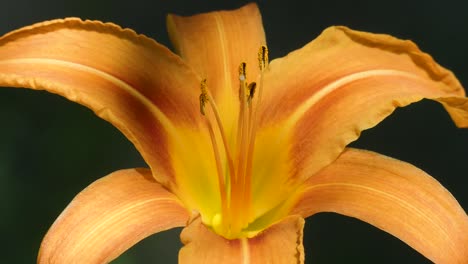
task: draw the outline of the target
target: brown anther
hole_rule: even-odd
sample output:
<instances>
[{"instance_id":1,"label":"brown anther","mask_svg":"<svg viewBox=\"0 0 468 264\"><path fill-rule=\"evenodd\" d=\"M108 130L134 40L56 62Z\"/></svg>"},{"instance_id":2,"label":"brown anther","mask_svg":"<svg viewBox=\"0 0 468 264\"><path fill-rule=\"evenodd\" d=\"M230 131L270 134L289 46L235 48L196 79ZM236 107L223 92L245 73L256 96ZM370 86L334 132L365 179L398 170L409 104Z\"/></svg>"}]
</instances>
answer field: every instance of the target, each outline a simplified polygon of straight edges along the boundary
<instances>
[{"instance_id":1,"label":"brown anther","mask_svg":"<svg viewBox=\"0 0 468 264\"><path fill-rule=\"evenodd\" d=\"M262 45L259 50L258 55L258 61L260 70L263 71L267 66L269 61L268 54L268 49L266 46Z\"/></svg>"},{"instance_id":2,"label":"brown anther","mask_svg":"<svg viewBox=\"0 0 468 264\"><path fill-rule=\"evenodd\" d=\"M202 115L205 115L205 107L206 101L207 103L209 99L208 98L207 90L206 79L203 79L201 82L200 86L201 90L201 93L199 97L200 105L200 111Z\"/></svg>"},{"instance_id":3,"label":"brown anther","mask_svg":"<svg viewBox=\"0 0 468 264\"><path fill-rule=\"evenodd\" d=\"M239 79L242 81L246 80L246 64L247 63L243 62L239 65Z\"/></svg>"},{"instance_id":4,"label":"brown anther","mask_svg":"<svg viewBox=\"0 0 468 264\"><path fill-rule=\"evenodd\" d=\"M257 85L256 82L253 82L248 85L248 92L249 92L247 101L249 104L252 100L256 90Z\"/></svg>"}]
</instances>

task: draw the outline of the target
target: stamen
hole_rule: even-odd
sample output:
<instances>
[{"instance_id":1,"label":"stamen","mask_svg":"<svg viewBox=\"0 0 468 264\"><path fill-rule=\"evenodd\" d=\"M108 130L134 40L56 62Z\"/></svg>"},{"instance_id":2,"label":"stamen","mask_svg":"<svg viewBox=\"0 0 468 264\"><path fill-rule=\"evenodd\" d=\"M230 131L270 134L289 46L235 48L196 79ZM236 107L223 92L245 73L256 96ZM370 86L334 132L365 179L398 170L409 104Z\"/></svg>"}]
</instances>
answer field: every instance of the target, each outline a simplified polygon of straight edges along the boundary
<instances>
[{"instance_id":1,"label":"stamen","mask_svg":"<svg viewBox=\"0 0 468 264\"><path fill-rule=\"evenodd\" d=\"M233 185L232 178L234 177L235 173L233 160L229 148L225 132L220 118L218 109L208 89L207 84L207 79L202 79L200 87L201 87L200 102L200 110L203 115L206 115L205 109L205 105L208 101L216 120L223 143L227 161L228 161L229 177L231 177L230 181L230 185ZM229 213L228 208L230 203L227 195L227 185L222 168L221 164L221 159L219 154L218 147L215 136L213 127L209 118L207 116L206 120L209 131L215 157L216 164L222 205L222 215L224 216L218 219L224 219L224 221L229 218Z\"/></svg>"},{"instance_id":2,"label":"stamen","mask_svg":"<svg viewBox=\"0 0 468 264\"><path fill-rule=\"evenodd\" d=\"M239 67L240 93L240 107L239 112L237 140L238 145L237 158L237 166L236 175L231 193L233 204L231 213L237 217L233 218L232 226L234 230L240 230L246 223L248 216L243 214L242 209L250 206L244 203L242 199L244 195L246 161L247 157L246 154L248 149L249 135L249 127L246 107L247 103L246 91L247 87L246 82L246 63L242 62Z\"/></svg>"},{"instance_id":3,"label":"stamen","mask_svg":"<svg viewBox=\"0 0 468 264\"><path fill-rule=\"evenodd\" d=\"M253 155L255 146L255 142L257 127L258 126L257 122L258 114L262 98L263 85L264 73L268 65L268 51L267 47L262 45L259 50L258 55L258 59L260 71L260 81L258 89L258 96L256 104L251 122L251 126L249 132L250 133L249 138L250 140L248 144L249 147L247 153L247 161L245 174L246 174L245 190L248 190L244 193L243 202L250 205L251 201L251 189L252 179L253 159ZM252 97L257 86L256 83L251 92ZM252 212L250 211L245 212L249 218Z\"/></svg>"}]
</instances>

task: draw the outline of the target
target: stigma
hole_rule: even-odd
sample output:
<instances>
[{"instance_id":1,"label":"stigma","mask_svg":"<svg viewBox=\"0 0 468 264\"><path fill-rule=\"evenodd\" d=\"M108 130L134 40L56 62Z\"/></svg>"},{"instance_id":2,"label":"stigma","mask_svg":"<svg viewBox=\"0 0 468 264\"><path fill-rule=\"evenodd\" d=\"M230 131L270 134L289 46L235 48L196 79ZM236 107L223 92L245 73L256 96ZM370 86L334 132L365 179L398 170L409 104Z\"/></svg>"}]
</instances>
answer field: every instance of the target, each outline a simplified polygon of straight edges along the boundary
<instances>
[{"instance_id":1,"label":"stigma","mask_svg":"<svg viewBox=\"0 0 468 264\"><path fill-rule=\"evenodd\" d=\"M230 145L225 131L220 116L218 109L208 87L208 80L203 79L200 85L201 93L199 97L200 109L209 132L213 150L213 157L216 163L217 176L221 205L220 212L215 215L211 221L210 226L217 233L229 239L248 237L247 227L255 220L252 205L252 177L253 157L257 127L258 110L260 106L263 86L263 75L268 66L268 50L266 46L261 46L258 52L258 66L260 70L260 76L258 82L248 82L248 68L246 62L241 62L238 67L239 85L239 109L234 141L236 145ZM222 149L217 141L218 138L222 139Z\"/></svg>"}]
</instances>

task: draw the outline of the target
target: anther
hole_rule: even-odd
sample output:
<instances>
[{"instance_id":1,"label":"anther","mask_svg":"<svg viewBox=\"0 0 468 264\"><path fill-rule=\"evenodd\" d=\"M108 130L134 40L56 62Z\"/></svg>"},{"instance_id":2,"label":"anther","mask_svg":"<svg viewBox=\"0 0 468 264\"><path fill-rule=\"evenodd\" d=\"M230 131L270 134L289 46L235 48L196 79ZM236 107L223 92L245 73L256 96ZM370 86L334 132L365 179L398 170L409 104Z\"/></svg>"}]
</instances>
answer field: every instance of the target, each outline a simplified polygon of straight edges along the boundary
<instances>
[{"instance_id":1,"label":"anther","mask_svg":"<svg viewBox=\"0 0 468 264\"><path fill-rule=\"evenodd\" d=\"M267 66L269 61L268 56L268 49L266 46L262 45L259 50L258 55L258 57L259 67L261 71L265 70L265 69Z\"/></svg>"},{"instance_id":2,"label":"anther","mask_svg":"<svg viewBox=\"0 0 468 264\"><path fill-rule=\"evenodd\" d=\"M205 115L205 103L209 101L207 91L206 79L203 79L201 82L200 86L201 90L201 93L199 97L200 105L200 111L202 115Z\"/></svg>"},{"instance_id":3,"label":"anther","mask_svg":"<svg viewBox=\"0 0 468 264\"><path fill-rule=\"evenodd\" d=\"M245 81L246 79L246 64L247 63L243 62L239 65L239 77L240 81Z\"/></svg>"},{"instance_id":4,"label":"anther","mask_svg":"<svg viewBox=\"0 0 468 264\"><path fill-rule=\"evenodd\" d=\"M239 66L238 70L239 72L240 87L239 88L239 100L246 100L242 98L245 96L245 92L246 86L245 88L246 76L246 63L244 62L242 62Z\"/></svg>"},{"instance_id":5,"label":"anther","mask_svg":"<svg viewBox=\"0 0 468 264\"><path fill-rule=\"evenodd\" d=\"M248 85L248 90L249 92L247 101L249 104L252 100L256 90L256 82L253 82Z\"/></svg>"}]
</instances>

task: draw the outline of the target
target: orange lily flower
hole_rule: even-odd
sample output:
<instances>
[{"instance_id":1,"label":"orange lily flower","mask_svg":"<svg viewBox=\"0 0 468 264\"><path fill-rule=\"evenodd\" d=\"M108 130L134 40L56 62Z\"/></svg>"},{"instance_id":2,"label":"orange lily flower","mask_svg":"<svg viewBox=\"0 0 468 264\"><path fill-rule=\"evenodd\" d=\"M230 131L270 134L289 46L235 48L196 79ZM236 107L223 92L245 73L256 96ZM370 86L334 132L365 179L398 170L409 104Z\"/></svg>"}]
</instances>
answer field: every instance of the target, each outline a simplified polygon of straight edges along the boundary
<instances>
[{"instance_id":1,"label":"orange lily flower","mask_svg":"<svg viewBox=\"0 0 468 264\"><path fill-rule=\"evenodd\" d=\"M302 48L270 63L260 13L254 3L233 11L213 12L190 17L168 16L168 29L179 56L153 40L112 24L73 18L43 22L11 32L0 38L0 86L25 87L56 93L93 110L97 115L113 124L136 146L150 168L120 170L98 180L78 194L52 226L43 240L37 263L107 263L145 237L170 228L185 226L180 237L184 245L179 254L180 263L304 263L302 239L304 218L319 212L335 212L360 219L394 235L436 263L468 263L468 216L450 193L432 177L412 165L373 152L345 147L349 143L357 139L361 131L375 126L395 109L427 98L441 103L458 127L468 127L468 101L461 85L451 72L441 67L409 41L402 41L390 36L354 31L345 27L329 27L319 37Z\"/></svg>"}]
</instances>

